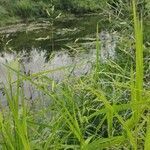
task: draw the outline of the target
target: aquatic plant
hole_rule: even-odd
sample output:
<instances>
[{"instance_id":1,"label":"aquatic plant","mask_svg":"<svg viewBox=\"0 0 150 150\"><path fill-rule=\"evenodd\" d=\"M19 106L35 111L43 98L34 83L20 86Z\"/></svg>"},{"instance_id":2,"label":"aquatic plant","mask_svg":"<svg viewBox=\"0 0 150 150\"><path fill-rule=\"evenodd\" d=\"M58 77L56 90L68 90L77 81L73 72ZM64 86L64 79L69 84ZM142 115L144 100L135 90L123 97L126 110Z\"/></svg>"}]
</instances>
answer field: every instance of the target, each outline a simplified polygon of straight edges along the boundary
<instances>
[{"instance_id":1,"label":"aquatic plant","mask_svg":"<svg viewBox=\"0 0 150 150\"><path fill-rule=\"evenodd\" d=\"M4 65L8 68L8 83L3 85L4 93L8 104L5 108L1 103L0 112L0 143L1 149L19 149L17 150L23 149L27 150L32 149L50 149L54 150L65 149L79 149L83 150L100 149L143 149L148 150L149 146L150 132L149 128L150 124L149 111L150 92L143 87L144 82L143 41L142 22L139 18L136 12L136 7L135 0L133 0L133 9L135 37L135 49L136 59L130 70L132 70L127 75L123 73L127 70L121 67L113 61L108 64L104 64L100 63L99 50L100 46L98 26L97 27L97 39L96 43L97 49L96 63L91 73L81 77L73 77L68 79L68 75L61 83L56 82L47 76L49 74L61 70L65 71L69 67L58 68L54 70L47 70L40 72L26 75L21 71L19 63L9 64ZM36 100L31 103L24 93L23 87L24 83L29 83L40 93Z\"/></svg>"}]
</instances>

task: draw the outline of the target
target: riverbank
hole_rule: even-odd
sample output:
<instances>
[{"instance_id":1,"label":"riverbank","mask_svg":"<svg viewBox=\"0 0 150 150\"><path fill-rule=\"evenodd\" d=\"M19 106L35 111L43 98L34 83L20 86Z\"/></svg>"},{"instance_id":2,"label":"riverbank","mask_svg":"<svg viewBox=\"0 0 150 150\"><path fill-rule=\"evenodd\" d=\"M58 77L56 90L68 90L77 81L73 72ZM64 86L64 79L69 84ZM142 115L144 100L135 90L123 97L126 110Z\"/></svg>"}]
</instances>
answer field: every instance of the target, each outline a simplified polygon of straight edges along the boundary
<instances>
[{"instance_id":1,"label":"riverbank","mask_svg":"<svg viewBox=\"0 0 150 150\"><path fill-rule=\"evenodd\" d=\"M77 1L79 0L77 0L73 2L69 0L67 1L58 1L60 0L47 1L39 0L41 1L27 0L19 0L21 1L16 0L12 1L12 0L5 0L0 1L0 26L3 26L15 23L22 22L26 23L32 21L36 20L40 18L45 18L55 19L60 13L65 15L66 17L66 14L83 14L89 12L93 13L96 12L101 9L103 5L104 7L104 4L96 4L96 2L94 1L90 2L90 5L88 4L86 0Z\"/></svg>"},{"instance_id":2,"label":"riverbank","mask_svg":"<svg viewBox=\"0 0 150 150\"><path fill-rule=\"evenodd\" d=\"M71 15L80 15L97 13L98 14L103 14L103 16L108 16L110 20L111 19L118 18L120 21L121 17L122 19L126 19L131 17L129 12L131 12L131 6L125 1L120 1L116 0L115 2L107 0L103 0L99 1L95 0L89 2L88 0L77 0L73 1L69 0L64 1L56 0L50 1L52 2L42 0L38 1L30 0L19 0L21 1L15 0L1 0L0 3L0 26L4 26L13 24L22 23L28 23L28 22L40 20L40 18L48 19L52 21L59 17L65 18ZM144 16L149 16L149 9L150 5L148 1L144 2L140 3L142 2L137 1L137 6L141 12Z\"/></svg>"},{"instance_id":3,"label":"riverbank","mask_svg":"<svg viewBox=\"0 0 150 150\"><path fill-rule=\"evenodd\" d=\"M99 32L97 32L97 37L95 55L95 61L91 63L92 69L89 74L84 74L81 76L70 76L76 66L69 64L69 66L46 70L34 73L30 72L23 72L20 68L21 62L16 60L5 65L6 69L8 69L8 83L1 83L1 93L6 99L6 104L4 107L1 103L0 120L0 147L2 149L26 149L24 150L42 149L46 150L48 149L57 150L61 149L80 150L114 149L149 149L149 108L150 99L149 86L146 80L145 71L149 74L144 66L148 63L149 60L144 58L143 53L142 28L135 16L135 36L131 37L132 31L128 36L129 39L123 39L120 49L125 56L118 58L120 62L109 60L105 63L100 60L100 49ZM68 70L69 72L61 82L57 82L47 75L63 71L64 74ZM34 94L28 97L25 94L25 89L27 89ZM32 60L40 59L34 55ZM130 36L135 44L136 45L132 45ZM33 97L37 92L37 98ZM30 87L26 88L29 83ZM85 59L88 60L88 59L85 55ZM58 62L59 58L55 60Z\"/></svg>"},{"instance_id":4,"label":"riverbank","mask_svg":"<svg viewBox=\"0 0 150 150\"><path fill-rule=\"evenodd\" d=\"M136 0L132 0L133 4L132 12L124 13L127 8L123 5L126 0L116 0L116 4L120 6L119 12L113 10L101 13L97 16L91 15L86 15L81 17L75 16L62 19L59 14L52 16L49 11L46 11L48 16L40 21L28 21L28 16L24 21L27 23L18 24L2 28L0 36L0 149L5 150L97 150L101 149L114 150L126 149L141 150L149 150L150 144L150 63L150 50L148 30L150 26L145 22L146 18L138 18L135 1ZM95 2L99 2L101 0L64 0L53 0L56 2L66 2L60 7L64 10L70 11L76 10L73 4L79 7L81 12L84 10L80 6L89 7ZM52 15L55 8L50 6ZM23 1L32 2L28 0L20 0L19 3ZM6 2L10 0L0 0ZM12 0L16 4L17 0Z\"/></svg>"}]
</instances>

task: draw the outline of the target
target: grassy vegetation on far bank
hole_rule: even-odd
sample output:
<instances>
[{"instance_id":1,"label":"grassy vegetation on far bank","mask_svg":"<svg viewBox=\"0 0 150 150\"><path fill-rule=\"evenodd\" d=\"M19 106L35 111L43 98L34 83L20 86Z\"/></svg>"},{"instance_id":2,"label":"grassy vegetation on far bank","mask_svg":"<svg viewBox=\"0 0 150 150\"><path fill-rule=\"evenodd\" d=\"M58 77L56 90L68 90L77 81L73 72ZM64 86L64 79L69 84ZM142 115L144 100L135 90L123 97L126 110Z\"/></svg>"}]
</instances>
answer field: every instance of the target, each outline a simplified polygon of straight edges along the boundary
<instances>
[{"instance_id":1,"label":"grassy vegetation on far bank","mask_svg":"<svg viewBox=\"0 0 150 150\"><path fill-rule=\"evenodd\" d=\"M34 0L1 0L0 3L0 26L2 26L8 24L20 22L26 22L30 20L34 20L40 18L47 18L56 16L60 13L67 14L73 13L74 14L95 13L108 13L112 11L117 14L125 17L130 13L127 13L131 10L130 3L128 0L121 0L123 1L115 0L87 0L73 0L75 1L69 0L63 0L65 1L59 0L50 0L52 1L46 0L38 0L40 1ZM140 1L138 2L139 10L144 10L144 13L149 13L148 11L150 7L149 1L147 0L145 1ZM50 16L48 15L46 10L50 11Z\"/></svg>"},{"instance_id":2,"label":"grassy vegetation on far bank","mask_svg":"<svg viewBox=\"0 0 150 150\"><path fill-rule=\"evenodd\" d=\"M95 3L99 1L91 1L83 0L79 1L79 0L74 1L68 0L63 1L59 0L50 0L52 1L46 0L42 0L38 1L34 0L1 0L0 3L0 25L2 25L13 22L22 21L26 22L29 20L33 20L39 18L47 18L52 17L53 19L53 16L63 12L64 14L68 13L67 14L71 13L94 12L102 7L101 5L103 4L99 3ZM47 13L47 9L50 14L50 17Z\"/></svg>"}]
</instances>

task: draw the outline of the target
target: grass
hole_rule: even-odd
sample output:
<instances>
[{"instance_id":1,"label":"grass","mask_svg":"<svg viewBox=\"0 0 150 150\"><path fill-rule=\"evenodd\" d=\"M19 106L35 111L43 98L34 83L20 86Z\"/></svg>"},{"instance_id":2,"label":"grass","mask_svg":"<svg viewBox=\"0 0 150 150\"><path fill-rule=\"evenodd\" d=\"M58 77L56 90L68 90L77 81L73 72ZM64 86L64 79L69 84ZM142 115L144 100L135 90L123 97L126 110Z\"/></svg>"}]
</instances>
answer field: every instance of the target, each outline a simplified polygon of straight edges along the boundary
<instances>
[{"instance_id":1,"label":"grass","mask_svg":"<svg viewBox=\"0 0 150 150\"><path fill-rule=\"evenodd\" d=\"M28 21L32 21L38 18L45 18L45 19L49 18L46 12L46 10L47 10L51 11L52 7L52 2L48 2L40 0L41 1L27 0L1 0L0 3L0 18L1 16L0 22L0 26L4 26L8 24L24 22L27 23ZM56 17L58 15L57 11L56 13Z\"/></svg>"},{"instance_id":2,"label":"grass","mask_svg":"<svg viewBox=\"0 0 150 150\"><path fill-rule=\"evenodd\" d=\"M61 70L65 70L69 68L59 68L55 70L49 70L42 72L29 75L26 75L22 73L18 62L9 65L5 65L8 69L8 83L2 85L4 92L4 96L7 101L7 105L1 104L0 111L0 149L13 150L19 150L42 149L46 150L51 149L55 150L64 149L75 149L89 150L102 149L140 149L149 150L150 130L149 106L150 100L150 94L149 90L144 88L144 74L143 51L143 33L142 24L136 12L136 4L135 0L132 0L135 36L135 50L136 60L131 66L129 75L124 74L126 69L111 61L107 64L100 63L99 56L98 26L97 29L97 39L96 43L97 51L96 62L91 73L81 77L64 78L62 82L58 83L48 77L47 74ZM29 84L34 87L37 92L39 92L38 97L31 104L31 100L24 94L24 83Z\"/></svg>"}]
</instances>

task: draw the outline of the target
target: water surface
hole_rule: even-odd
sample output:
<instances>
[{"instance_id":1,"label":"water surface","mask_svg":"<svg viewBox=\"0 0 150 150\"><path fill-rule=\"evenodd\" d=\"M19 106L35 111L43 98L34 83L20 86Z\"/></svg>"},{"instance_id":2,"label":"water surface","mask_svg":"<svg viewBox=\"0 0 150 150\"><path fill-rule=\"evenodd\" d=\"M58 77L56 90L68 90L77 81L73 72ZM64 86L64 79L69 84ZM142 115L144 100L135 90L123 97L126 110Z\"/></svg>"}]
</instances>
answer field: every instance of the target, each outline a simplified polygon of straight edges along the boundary
<instances>
[{"instance_id":1,"label":"water surface","mask_svg":"<svg viewBox=\"0 0 150 150\"><path fill-rule=\"evenodd\" d=\"M75 65L75 64L95 60L95 41L96 25L99 19L102 19L98 16L86 16L82 17L78 17L62 21L56 21L52 27L48 22L37 24L32 24L26 25L24 24L11 27L7 29L0 30L0 64L1 62L0 68L1 72L3 72L0 76L0 80L4 80L6 76L2 63L6 63L11 61L18 57L21 58L21 62L24 67L24 71L32 73L37 72L44 70L51 69L68 65ZM90 68L91 67L87 65L83 65L86 67L79 70L75 69L73 73L76 75L87 73ZM53 75L54 79L55 78L60 80L59 73L57 75Z\"/></svg>"}]
</instances>

